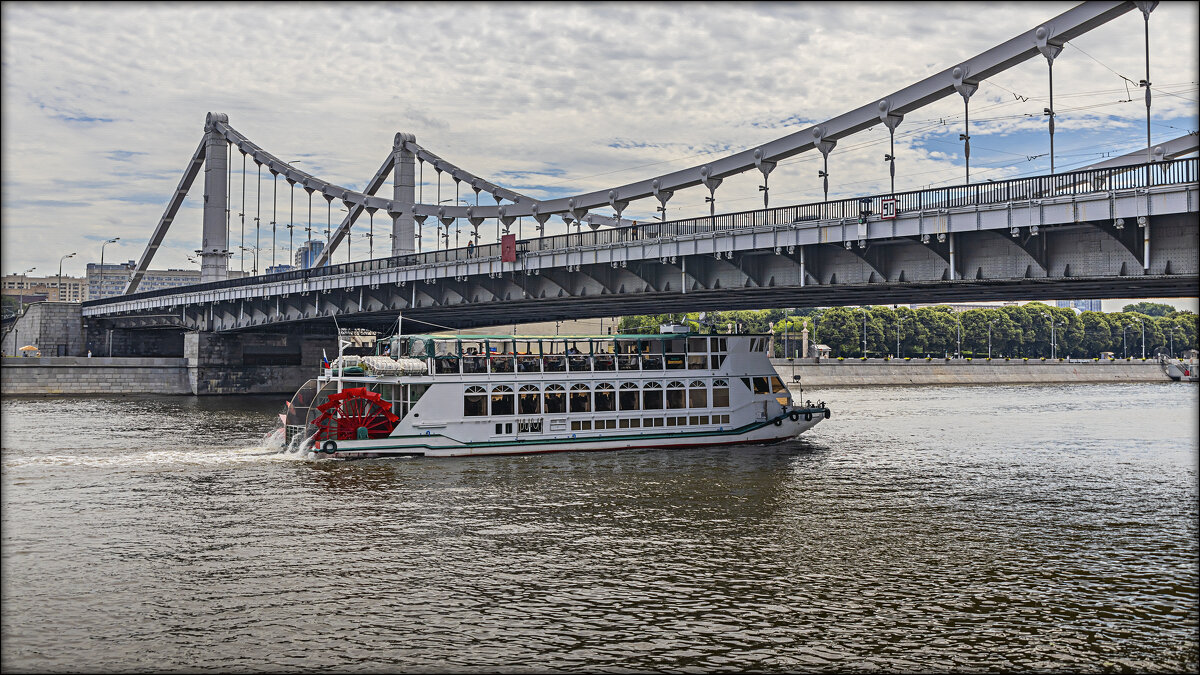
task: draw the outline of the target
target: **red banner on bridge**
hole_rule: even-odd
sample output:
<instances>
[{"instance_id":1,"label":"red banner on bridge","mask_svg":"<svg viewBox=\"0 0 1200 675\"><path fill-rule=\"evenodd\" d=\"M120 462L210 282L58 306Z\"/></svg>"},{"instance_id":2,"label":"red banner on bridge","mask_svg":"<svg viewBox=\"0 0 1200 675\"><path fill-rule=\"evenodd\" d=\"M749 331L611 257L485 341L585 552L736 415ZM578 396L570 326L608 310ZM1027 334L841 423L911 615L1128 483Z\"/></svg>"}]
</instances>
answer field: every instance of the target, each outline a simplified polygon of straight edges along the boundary
<instances>
[{"instance_id":1,"label":"red banner on bridge","mask_svg":"<svg viewBox=\"0 0 1200 675\"><path fill-rule=\"evenodd\" d=\"M516 262L516 236L513 234L506 234L501 237L501 262Z\"/></svg>"}]
</instances>

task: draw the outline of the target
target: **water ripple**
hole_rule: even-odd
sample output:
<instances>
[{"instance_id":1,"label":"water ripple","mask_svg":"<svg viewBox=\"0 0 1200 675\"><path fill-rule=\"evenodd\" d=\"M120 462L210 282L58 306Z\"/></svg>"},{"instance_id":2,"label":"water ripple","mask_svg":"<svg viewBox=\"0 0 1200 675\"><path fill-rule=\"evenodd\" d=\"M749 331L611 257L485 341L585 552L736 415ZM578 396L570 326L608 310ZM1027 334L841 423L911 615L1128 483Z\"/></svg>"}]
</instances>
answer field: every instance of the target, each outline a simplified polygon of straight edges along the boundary
<instances>
[{"instance_id":1,"label":"water ripple","mask_svg":"<svg viewBox=\"0 0 1200 675\"><path fill-rule=\"evenodd\" d=\"M1151 384L1071 387L887 388L820 391L836 414L799 442L777 446L444 460L340 462L287 452L269 427L279 402L268 398L130 398L4 399L3 412L3 669L20 671L305 670L460 672L925 671L1043 670L1194 671L1197 665L1198 589L1197 409L1194 389Z\"/></svg>"}]
</instances>

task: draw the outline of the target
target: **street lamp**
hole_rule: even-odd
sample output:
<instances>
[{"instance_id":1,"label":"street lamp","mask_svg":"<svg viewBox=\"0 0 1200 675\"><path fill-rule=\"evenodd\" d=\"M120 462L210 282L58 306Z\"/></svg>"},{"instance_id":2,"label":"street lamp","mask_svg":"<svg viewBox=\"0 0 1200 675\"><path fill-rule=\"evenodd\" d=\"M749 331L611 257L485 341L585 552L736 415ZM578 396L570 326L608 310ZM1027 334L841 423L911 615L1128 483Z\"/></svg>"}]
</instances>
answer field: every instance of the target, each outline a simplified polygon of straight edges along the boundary
<instances>
[{"instance_id":1,"label":"street lamp","mask_svg":"<svg viewBox=\"0 0 1200 675\"><path fill-rule=\"evenodd\" d=\"M866 336L867 326L867 311L861 307L857 307L854 311L861 311L863 314L862 352L864 359L867 355L867 340Z\"/></svg>"},{"instance_id":2,"label":"street lamp","mask_svg":"<svg viewBox=\"0 0 1200 675\"><path fill-rule=\"evenodd\" d=\"M1135 319L1138 320L1141 325L1142 347L1142 360L1144 361L1146 356L1145 351L1145 329L1144 320L1139 317Z\"/></svg>"},{"instance_id":3,"label":"street lamp","mask_svg":"<svg viewBox=\"0 0 1200 675\"><path fill-rule=\"evenodd\" d=\"M105 248L108 244L118 242L121 237L115 237L102 243L102 250L100 268L99 297L104 297L104 281L105 273L104 260Z\"/></svg>"},{"instance_id":4,"label":"street lamp","mask_svg":"<svg viewBox=\"0 0 1200 675\"><path fill-rule=\"evenodd\" d=\"M1046 312L1042 312L1042 315L1050 321L1052 337L1052 359L1056 358L1056 335L1055 331L1056 323L1056 319Z\"/></svg>"},{"instance_id":5,"label":"street lamp","mask_svg":"<svg viewBox=\"0 0 1200 675\"><path fill-rule=\"evenodd\" d=\"M63 300L63 295L61 279L62 275L62 262L66 259L76 256L76 251L61 257L58 272L58 279L57 281L58 297L59 302Z\"/></svg>"},{"instance_id":6,"label":"street lamp","mask_svg":"<svg viewBox=\"0 0 1200 675\"><path fill-rule=\"evenodd\" d=\"M998 319L999 318L994 318L989 321L988 332L988 359L990 360L992 356L992 328Z\"/></svg>"},{"instance_id":7,"label":"street lamp","mask_svg":"<svg viewBox=\"0 0 1200 675\"><path fill-rule=\"evenodd\" d=\"M957 351L956 358L960 359L962 358L961 345L962 328L961 319L961 315L958 311L954 312L956 320L957 336Z\"/></svg>"},{"instance_id":8,"label":"street lamp","mask_svg":"<svg viewBox=\"0 0 1200 675\"><path fill-rule=\"evenodd\" d=\"M1131 328L1131 326L1123 325L1122 328L1123 357L1124 358L1128 358L1127 350L1126 335L1127 328Z\"/></svg>"},{"instance_id":9,"label":"street lamp","mask_svg":"<svg viewBox=\"0 0 1200 675\"><path fill-rule=\"evenodd\" d=\"M23 292L27 283L27 275L36 269L36 266L28 269L24 271L21 275L23 278L21 285L21 291L19 295L18 311L22 310L23 304Z\"/></svg>"},{"instance_id":10,"label":"street lamp","mask_svg":"<svg viewBox=\"0 0 1200 675\"><path fill-rule=\"evenodd\" d=\"M901 317L897 311L897 327L896 358L900 358L900 336L901 322L908 319L905 317Z\"/></svg>"}]
</instances>

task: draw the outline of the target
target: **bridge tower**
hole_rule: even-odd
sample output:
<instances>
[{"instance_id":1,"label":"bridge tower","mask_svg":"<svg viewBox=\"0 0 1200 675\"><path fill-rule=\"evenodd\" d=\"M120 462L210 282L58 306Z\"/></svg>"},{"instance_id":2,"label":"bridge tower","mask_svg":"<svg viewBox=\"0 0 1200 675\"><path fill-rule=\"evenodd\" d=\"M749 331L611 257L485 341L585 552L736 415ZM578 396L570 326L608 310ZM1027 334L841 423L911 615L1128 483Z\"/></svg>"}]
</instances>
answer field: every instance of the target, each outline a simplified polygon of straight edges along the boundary
<instances>
[{"instance_id":1,"label":"bridge tower","mask_svg":"<svg viewBox=\"0 0 1200 675\"><path fill-rule=\"evenodd\" d=\"M393 150L394 184L393 200L401 203L403 211L393 217L392 256L411 254L415 252L415 223L413 211L415 200L415 154L405 146L407 142L415 142L415 135L406 133L396 133Z\"/></svg>"},{"instance_id":2,"label":"bridge tower","mask_svg":"<svg viewBox=\"0 0 1200 675\"><path fill-rule=\"evenodd\" d=\"M227 217L228 163L227 159L228 141L212 127L214 122L229 122L226 114L209 112L205 126L206 141L204 165L204 194L202 248L199 252L201 259L201 283L223 280L228 277L228 261L229 257Z\"/></svg>"}]
</instances>

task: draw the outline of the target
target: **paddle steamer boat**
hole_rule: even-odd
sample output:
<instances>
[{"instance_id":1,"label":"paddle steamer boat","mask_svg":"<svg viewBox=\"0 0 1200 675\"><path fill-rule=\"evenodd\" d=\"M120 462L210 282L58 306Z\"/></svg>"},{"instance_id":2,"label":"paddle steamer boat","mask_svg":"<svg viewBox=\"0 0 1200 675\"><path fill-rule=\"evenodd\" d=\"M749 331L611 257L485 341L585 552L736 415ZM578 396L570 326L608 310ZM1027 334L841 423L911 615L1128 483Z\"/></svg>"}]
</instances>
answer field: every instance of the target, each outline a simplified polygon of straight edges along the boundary
<instances>
[{"instance_id":1,"label":"paddle steamer boat","mask_svg":"<svg viewBox=\"0 0 1200 675\"><path fill-rule=\"evenodd\" d=\"M296 393L283 416L289 442L310 442L313 451L341 458L396 456L457 456L621 449L635 447L676 447L777 442L792 439L831 415L824 403L797 403L768 359L769 335L700 335L665 326L660 334L555 337L402 335L376 341L373 356L340 355Z\"/></svg>"}]
</instances>

